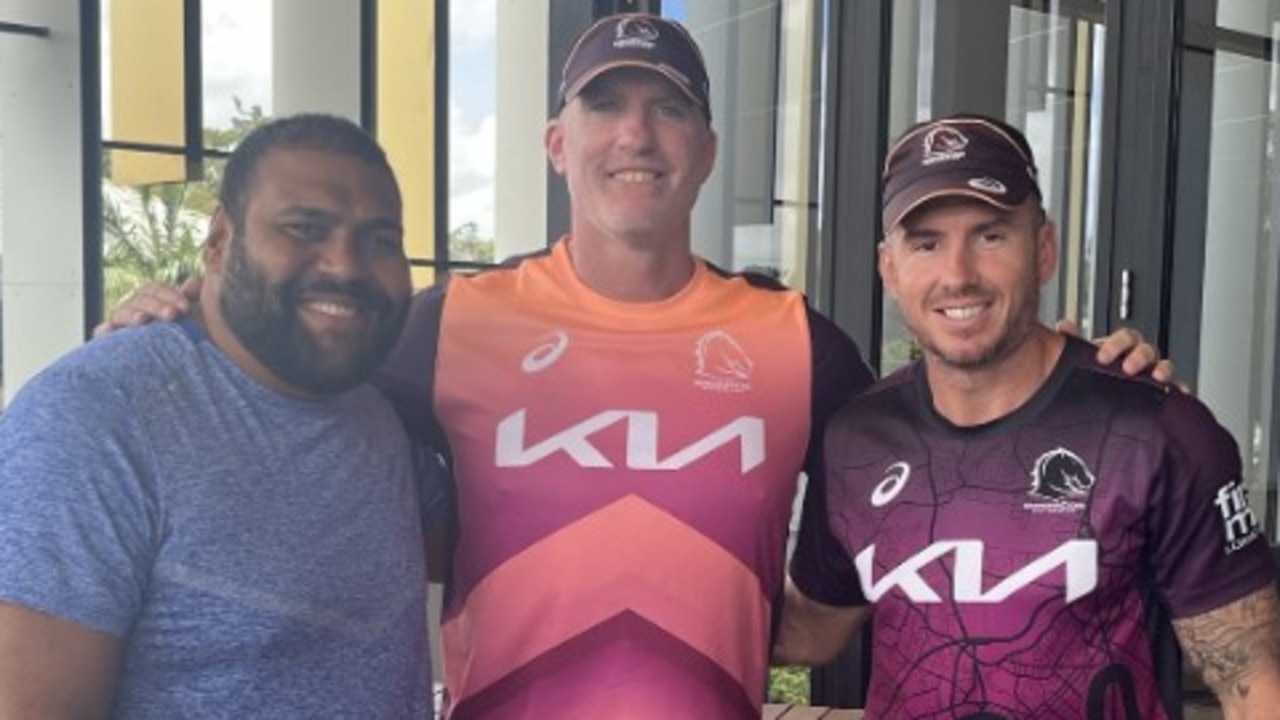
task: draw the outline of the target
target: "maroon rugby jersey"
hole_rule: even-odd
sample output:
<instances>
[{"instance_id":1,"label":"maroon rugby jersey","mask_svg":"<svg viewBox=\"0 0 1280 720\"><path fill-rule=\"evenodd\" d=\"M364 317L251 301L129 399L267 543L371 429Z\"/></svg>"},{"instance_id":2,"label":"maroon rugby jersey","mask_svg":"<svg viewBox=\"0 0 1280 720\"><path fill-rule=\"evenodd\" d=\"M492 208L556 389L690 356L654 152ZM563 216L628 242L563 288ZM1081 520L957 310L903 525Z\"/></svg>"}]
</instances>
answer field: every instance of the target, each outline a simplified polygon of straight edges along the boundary
<instances>
[{"instance_id":1,"label":"maroon rugby jersey","mask_svg":"<svg viewBox=\"0 0 1280 720\"><path fill-rule=\"evenodd\" d=\"M757 719L764 698L771 634L783 577L785 536L799 471L821 463L809 428L822 428L833 409L872 381L852 342L807 308L800 294L718 271L701 262L686 289L661 303L619 303L597 295L576 278L564 240L551 250L478 275L453 277L445 290L419 298L382 383L405 415L415 436L452 453L460 531L442 627L446 684L453 701L452 720L550 718L561 720Z\"/></svg>"},{"instance_id":2,"label":"maroon rugby jersey","mask_svg":"<svg viewBox=\"0 0 1280 720\"><path fill-rule=\"evenodd\" d=\"M1022 408L997 421L970 429L953 426L934 412L922 364L912 365L878 384L831 419L826 440L828 526L806 522L792 568L793 579L809 597L831 604L875 603L872 624L872 673L867 706L869 718L1167 718L1154 666L1149 620L1158 602L1175 617L1190 617L1229 603L1274 580L1271 559L1243 490L1236 443L1197 399L1145 380L1132 380L1095 364L1095 347L1072 338L1047 383Z\"/></svg>"}]
</instances>

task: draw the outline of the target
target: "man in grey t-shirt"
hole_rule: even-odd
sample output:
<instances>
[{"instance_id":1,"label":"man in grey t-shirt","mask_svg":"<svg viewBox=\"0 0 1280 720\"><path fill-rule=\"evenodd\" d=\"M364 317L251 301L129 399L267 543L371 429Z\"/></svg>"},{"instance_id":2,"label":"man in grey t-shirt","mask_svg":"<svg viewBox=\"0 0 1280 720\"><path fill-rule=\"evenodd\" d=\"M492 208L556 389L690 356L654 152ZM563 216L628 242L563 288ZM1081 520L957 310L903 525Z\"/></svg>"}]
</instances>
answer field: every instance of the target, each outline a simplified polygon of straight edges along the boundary
<instances>
[{"instance_id":1,"label":"man in grey t-shirt","mask_svg":"<svg viewBox=\"0 0 1280 720\"><path fill-rule=\"evenodd\" d=\"M206 279L192 319L123 331L76 350L27 384L0 422L0 717L319 717L410 718L430 715L420 491L408 442L391 407L364 382L389 351L403 324L411 283L403 249L400 192L382 149L358 127L335 117L308 115L277 120L250 134L231 156L205 250Z\"/></svg>"}]
</instances>

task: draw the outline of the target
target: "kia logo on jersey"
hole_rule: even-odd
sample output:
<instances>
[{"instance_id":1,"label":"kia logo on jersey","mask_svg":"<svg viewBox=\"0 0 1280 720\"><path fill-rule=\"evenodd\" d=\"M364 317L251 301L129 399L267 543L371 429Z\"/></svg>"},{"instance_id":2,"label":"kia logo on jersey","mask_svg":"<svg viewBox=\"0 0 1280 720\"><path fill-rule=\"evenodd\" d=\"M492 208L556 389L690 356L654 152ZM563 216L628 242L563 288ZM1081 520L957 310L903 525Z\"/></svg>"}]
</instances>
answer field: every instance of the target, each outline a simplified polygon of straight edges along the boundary
<instances>
[{"instance_id":1,"label":"kia logo on jersey","mask_svg":"<svg viewBox=\"0 0 1280 720\"><path fill-rule=\"evenodd\" d=\"M744 475L764 463L766 455L765 422L762 418L750 416L739 417L664 457L660 457L658 448L670 446L661 441L660 420L657 412L637 410L605 410L539 440L527 437L528 409L521 409L503 419L496 428L495 464L499 467L527 467L562 452L582 468L612 468L620 466L638 470L680 470L723 448L735 445L739 446L741 471ZM626 426L625 447L620 457L611 457L591 440L595 434L619 424Z\"/></svg>"},{"instance_id":2,"label":"kia logo on jersey","mask_svg":"<svg viewBox=\"0 0 1280 720\"><path fill-rule=\"evenodd\" d=\"M1064 595L1068 604L1092 592L1098 585L1098 552L1096 540L1071 539L1010 573L989 589L984 589L984 581L995 574L988 572L985 545L981 540L952 540L935 542L890 569L879 578L875 578L875 568L884 566L884 560L877 561L875 544L869 545L856 555L855 563L865 595L872 603L895 588L916 604L942 603L944 597L921 574L922 570L949 555L952 559L952 572L942 574L950 580L949 599L960 604L1000 603L1020 590L1036 584L1044 584L1046 575L1060 568L1065 572Z\"/></svg>"}]
</instances>

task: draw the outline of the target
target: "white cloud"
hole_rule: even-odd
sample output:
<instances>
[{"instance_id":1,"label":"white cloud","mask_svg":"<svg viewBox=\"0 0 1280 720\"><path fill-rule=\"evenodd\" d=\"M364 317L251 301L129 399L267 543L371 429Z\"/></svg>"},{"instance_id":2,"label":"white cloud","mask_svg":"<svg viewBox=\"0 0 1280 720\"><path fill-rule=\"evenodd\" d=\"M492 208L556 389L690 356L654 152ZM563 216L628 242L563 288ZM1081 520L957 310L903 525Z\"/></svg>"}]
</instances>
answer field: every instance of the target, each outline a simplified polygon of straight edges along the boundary
<instances>
[{"instance_id":1,"label":"white cloud","mask_svg":"<svg viewBox=\"0 0 1280 720\"><path fill-rule=\"evenodd\" d=\"M272 17L271 3L258 0L204 0L202 25L205 119L205 126L226 127L235 113L234 99L238 97L246 107L260 104L269 115L271 110Z\"/></svg>"},{"instance_id":2,"label":"white cloud","mask_svg":"<svg viewBox=\"0 0 1280 720\"><path fill-rule=\"evenodd\" d=\"M454 51L481 48L492 48L496 38L497 0L449 0L449 25L451 42L455 44ZM523 3L528 0L511 0Z\"/></svg>"},{"instance_id":3,"label":"white cloud","mask_svg":"<svg viewBox=\"0 0 1280 720\"><path fill-rule=\"evenodd\" d=\"M492 235L494 224L494 191L496 160L495 148L496 138L496 118L490 113L478 123L470 125L465 122L461 108L451 101L450 114L449 163L450 212L449 225L455 227L467 222L476 222L484 235Z\"/></svg>"}]
</instances>

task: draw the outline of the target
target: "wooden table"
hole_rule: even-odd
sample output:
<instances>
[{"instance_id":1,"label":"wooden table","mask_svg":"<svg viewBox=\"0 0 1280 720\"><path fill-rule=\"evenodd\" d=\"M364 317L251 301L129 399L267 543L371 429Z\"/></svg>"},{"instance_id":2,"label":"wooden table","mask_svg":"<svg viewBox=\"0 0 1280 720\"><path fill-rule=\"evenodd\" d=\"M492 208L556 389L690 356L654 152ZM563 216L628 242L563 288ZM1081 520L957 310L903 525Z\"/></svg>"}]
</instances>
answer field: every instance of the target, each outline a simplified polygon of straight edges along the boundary
<instances>
[{"instance_id":1,"label":"wooden table","mask_svg":"<svg viewBox=\"0 0 1280 720\"><path fill-rule=\"evenodd\" d=\"M861 710L837 709L822 707L814 707L796 706L781 704L768 704L764 708L761 720L860 720L863 715Z\"/></svg>"}]
</instances>

